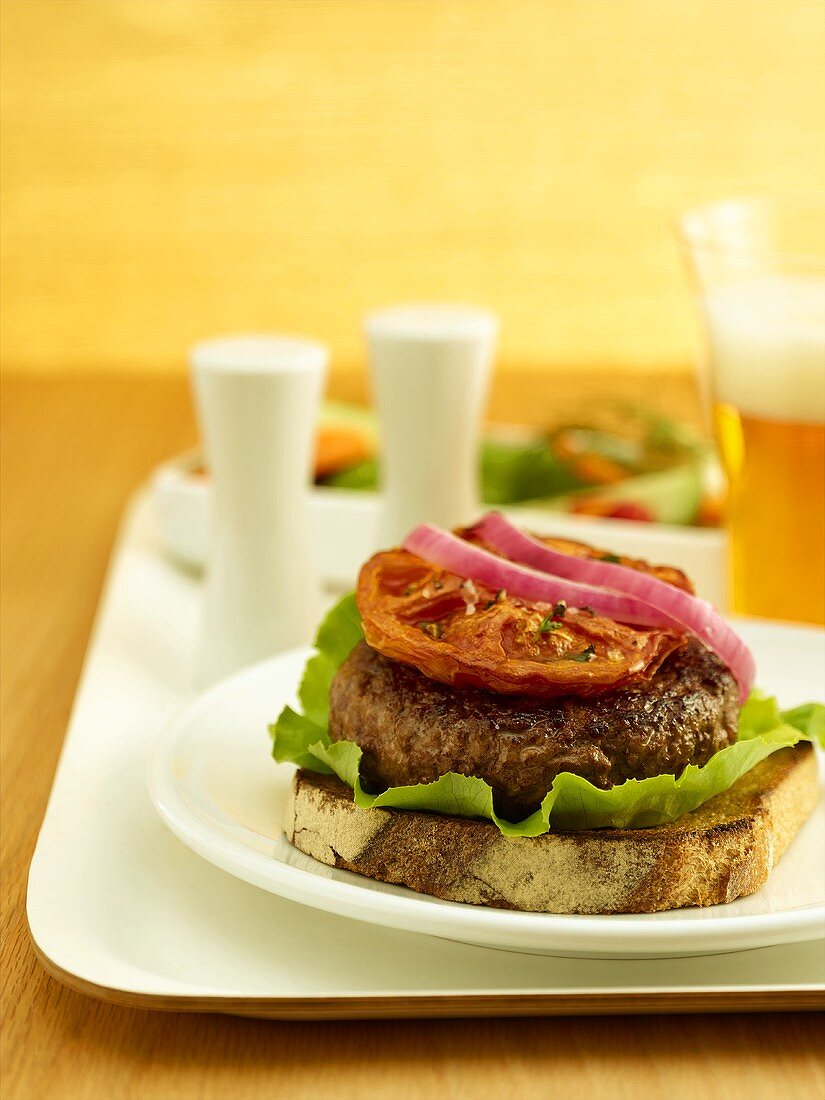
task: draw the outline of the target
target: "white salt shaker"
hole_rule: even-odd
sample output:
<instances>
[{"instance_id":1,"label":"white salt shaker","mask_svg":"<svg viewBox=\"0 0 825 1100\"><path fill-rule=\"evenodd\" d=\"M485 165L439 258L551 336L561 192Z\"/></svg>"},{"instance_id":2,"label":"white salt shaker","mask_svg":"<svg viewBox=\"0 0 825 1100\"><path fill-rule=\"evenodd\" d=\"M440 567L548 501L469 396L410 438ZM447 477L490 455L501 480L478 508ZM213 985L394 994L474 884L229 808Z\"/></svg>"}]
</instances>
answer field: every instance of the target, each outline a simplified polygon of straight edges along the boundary
<instances>
[{"instance_id":1,"label":"white salt shaker","mask_svg":"<svg viewBox=\"0 0 825 1100\"><path fill-rule=\"evenodd\" d=\"M317 626L321 598L312 559L308 526L308 493L313 457L315 427L328 356L324 346L304 339L263 335L223 337L198 344L189 355L206 462L213 481L211 529L198 675L201 686L276 652L310 641Z\"/></svg>"},{"instance_id":2,"label":"white salt shaker","mask_svg":"<svg viewBox=\"0 0 825 1100\"><path fill-rule=\"evenodd\" d=\"M467 523L477 516L480 503L478 468L479 423L486 397L498 325L495 315L474 307L447 305L400 305L371 314L365 322L376 398L381 424L382 445L381 460L384 503L378 543L382 546L396 545L418 523L429 522L448 528Z\"/></svg>"}]
</instances>

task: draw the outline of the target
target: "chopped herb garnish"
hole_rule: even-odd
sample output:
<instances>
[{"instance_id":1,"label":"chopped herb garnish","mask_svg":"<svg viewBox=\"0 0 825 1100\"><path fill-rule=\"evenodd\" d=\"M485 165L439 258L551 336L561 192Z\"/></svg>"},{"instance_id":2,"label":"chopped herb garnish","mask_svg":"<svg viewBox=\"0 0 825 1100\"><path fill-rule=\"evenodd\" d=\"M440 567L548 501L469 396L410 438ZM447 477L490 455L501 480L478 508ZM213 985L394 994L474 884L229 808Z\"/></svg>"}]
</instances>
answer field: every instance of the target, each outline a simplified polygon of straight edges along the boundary
<instances>
[{"instance_id":1,"label":"chopped herb garnish","mask_svg":"<svg viewBox=\"0 0 825 1100\"><path fill-rule=\"evenodd\" d=\"M433 588L437 590L440 590L443 586L443 582L439 580L434 580L433 583Z\"/></svg>"},{"instance_id":2,"label":"chopped herb garnish","mask_svg":"<svg viewBox=\"0 0 825 1100\"><path fill-rule=\"evenodd\" d=\"M602 555L600 561L610 563L615 563L617 564L621 562L620 557L612 553L607 553Z\"/></svg>"},{"instance_id":3,"label":"chopped herb garnish","mask_svg":"<svg viewBox=\"0 0 825 1100\"><path fill-rule=\"evenodd\" d=\"M552 613L553 617L558 618L563 618L567 609L566 602L560 601L554 605Z\"/></svg>"},{"instance_id":4,"label":"chopped herb garnish","mask_svg":"<svg viewBox=\"0 0 825 1100\"><path fill-rule=\"evenodd\" d=\"M444 628L442 623L425 621L420 621L415 624L423 632L436 639L440 639L443 635Z\"/></svg>"},{"instance_id":5,"label":"chopped herb garnish","mask_svg":"<svg viewBox=\"0 0 825 1100\"><path fill-rule=\"evenodd\" d=\"M552 615L548 615L543 619L538 628L538 634L545 634L556 630L561 627L561 623L553 619Z\"/></svg>"},{"instance_id":6,"label":"chopped herb garnish","mask_svg":"<svg viewBox=\"0 0 825 1100\"><path fill-rule=\"evenodd\" d=\"M595 649L594 645L589 645L580 653L571 655L568 659L581 663L586 663L592 660L595 656Z\"/></svg>"}]
</instances>

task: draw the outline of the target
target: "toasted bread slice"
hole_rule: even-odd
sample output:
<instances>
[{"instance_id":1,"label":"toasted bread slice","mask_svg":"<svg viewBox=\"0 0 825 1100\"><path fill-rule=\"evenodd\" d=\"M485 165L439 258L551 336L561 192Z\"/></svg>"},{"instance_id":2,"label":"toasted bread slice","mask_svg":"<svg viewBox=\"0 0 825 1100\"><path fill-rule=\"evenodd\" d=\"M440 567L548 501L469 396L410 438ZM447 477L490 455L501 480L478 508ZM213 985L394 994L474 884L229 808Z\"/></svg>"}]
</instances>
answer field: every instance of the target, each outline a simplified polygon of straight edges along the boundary
<instances>
[{"instance_id":1,"label":"toasted bread slice","mask_svg":"<svg viewBox=\"0 0 825 1100\"><path fill-rule=\"evenodd\" d=\"M571 833L551 833L535 838L506 838L488 821L393 809L358 810L350 789L336 778L301 770L296 775L285 823L286 836L298 849L326 864L452 901L534 912L597 914L653 912L689 906L706 906L728 902L759 889L818 800L818 771L813 747L808 743L775 752L725 792L671 824L641 829L605 829Z\"/></svg>"}]
</instances>

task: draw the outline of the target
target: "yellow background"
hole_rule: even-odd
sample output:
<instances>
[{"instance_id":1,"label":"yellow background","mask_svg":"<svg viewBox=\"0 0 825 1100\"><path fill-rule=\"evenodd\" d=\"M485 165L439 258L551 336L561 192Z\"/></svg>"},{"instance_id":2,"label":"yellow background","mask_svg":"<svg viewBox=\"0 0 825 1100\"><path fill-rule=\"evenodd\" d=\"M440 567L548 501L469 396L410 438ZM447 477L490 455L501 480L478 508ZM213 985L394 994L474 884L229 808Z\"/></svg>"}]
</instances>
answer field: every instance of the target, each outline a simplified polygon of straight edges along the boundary
<instances>
[{"instance_id":1,"label":"yellow background","mask_svg":"<svg viewBox=\"0 0 825 1100\"><path fill-rule=\"evenodd\" d=\"M338 0L0 0L3 34L2 257L3 357L5 365L36 370L181 369L187 344L210 333L246 329L299 330L330 342L339 367L361 356L360 316L373 305L406 299L460 299L486 304L501 314L504 364L668 365L689 359L694 340L691 306L670 222L682 206L735 191L820 186L825 177L825 4L817 0Z\"/></svg>"}]
</instances>

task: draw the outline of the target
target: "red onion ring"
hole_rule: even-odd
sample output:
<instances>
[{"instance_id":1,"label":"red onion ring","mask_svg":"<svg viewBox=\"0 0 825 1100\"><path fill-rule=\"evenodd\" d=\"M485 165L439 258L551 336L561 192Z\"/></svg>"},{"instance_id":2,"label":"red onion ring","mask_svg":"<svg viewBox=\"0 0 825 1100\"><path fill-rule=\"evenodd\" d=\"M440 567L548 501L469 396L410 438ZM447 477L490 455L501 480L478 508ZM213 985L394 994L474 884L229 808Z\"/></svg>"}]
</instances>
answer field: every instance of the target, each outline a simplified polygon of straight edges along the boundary
<instances>
[{"instance_id":1,"label":"red onion ring","mask_svg":"<svg viewBox=\"0 0 825 1100\"><path fill-rule=\"evenodd\" d=\"M497 556L442 529L425 524L414 529L404 541L403 547L429 562L458 575L481 583L493 590L504 589L510 595L529 601L553 604L562 600L573 606L589 606L594 612L619 622L635 626L683 628L666 614L637 599L604 588L556 577Z\"/></svg>"},{"instance_id":2,"label":"red onion ring","mask_svg":"<svg viewBox=\"0 0 825 1100\"><path fill-rule=\"evenodd\" d=\"M637 599L644 605L661 611L682 628L695 635L727 665L740 687L740 704L747 697L755 677L755 664L753 656L745 644L709 603L644 572L622 565L568 555L552 549L518 529L499 513L490 513L475 525L475 530L496 550L521 563L554 576L567 578L574 583L582 582L600 586Z\"/></svg>"}]
</instances>

